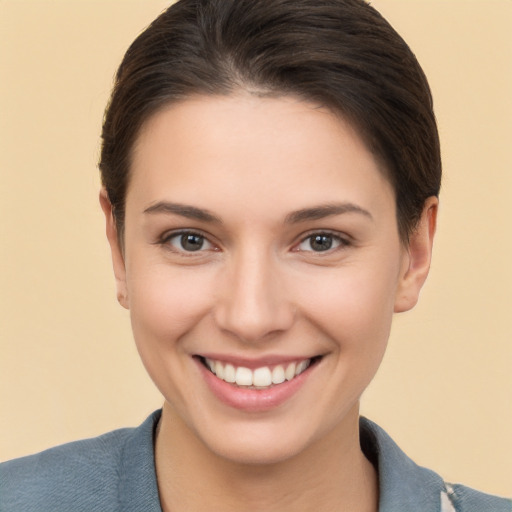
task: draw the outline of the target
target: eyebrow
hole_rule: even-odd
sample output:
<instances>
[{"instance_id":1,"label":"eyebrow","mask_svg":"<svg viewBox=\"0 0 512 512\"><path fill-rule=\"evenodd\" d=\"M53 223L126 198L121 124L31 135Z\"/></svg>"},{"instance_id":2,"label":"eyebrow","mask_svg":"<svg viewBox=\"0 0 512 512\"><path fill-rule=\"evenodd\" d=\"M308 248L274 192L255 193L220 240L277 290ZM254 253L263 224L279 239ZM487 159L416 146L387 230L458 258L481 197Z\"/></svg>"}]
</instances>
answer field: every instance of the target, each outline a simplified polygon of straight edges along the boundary
<instances>
[{"instance_id":1,"label":"eyebrow","mask_svg":"<svg viewBox=\"0 0 512 512\"><path fill-rule=\"evenodd\" d=\"M356 213L367 217L373 221L373 217L369 211L359 206L352 203L335 203L306 208L292 212L285 217L285 224L295 224L308 221L319 220L331 216L349 213ZM144 210L144 213L151 214L156 214L160 213L177 215L198 221L222 224L222 220L208 210L188 205L164 201L160 201L150 206Z\"/></svg>"},{"instance_id":2,"label":"eyebrow","mask_svg":"<svg viewBox=\"0 0 512 512\"><path fill-rule=\"evenodd\" d=\"M143 213L152 214L156 214L160 213L169 214L173 214L199 221L220 224L222 223L221 219L207 210L188 205L177 203L162 201L154 204L145 209Z\"/></svg>"},{"instance_id":3,"label":"eyebrow","mask_svg":"<svg viewBox=\"0 0 512 512\"><path fill-rule=\"evenodd\" d=\"M327 204L298 210L287 215L284 221L288 224L294 224L308 221L319 220L331 216L349 213L354 213L362 215L372 220L373 220L373 217L369 211L359 206L352 203L336 203L334 204Z\"/></svg>"}]
</instances>

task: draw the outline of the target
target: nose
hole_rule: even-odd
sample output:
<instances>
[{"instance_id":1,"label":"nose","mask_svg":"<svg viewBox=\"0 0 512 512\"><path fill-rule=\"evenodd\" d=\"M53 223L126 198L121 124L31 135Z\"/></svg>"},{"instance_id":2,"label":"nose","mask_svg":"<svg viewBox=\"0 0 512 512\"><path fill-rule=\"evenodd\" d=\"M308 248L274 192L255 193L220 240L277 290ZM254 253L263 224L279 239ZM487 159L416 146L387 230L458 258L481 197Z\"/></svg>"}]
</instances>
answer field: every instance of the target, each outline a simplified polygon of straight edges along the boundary
<instances>
[{"instance_id":1,"label":"nose","mask_svg":"<svg viewBox=\"0 0 512 512\"><path fill-rule=\"evenodd\" d=\"M279 268L279 263L270 255L259 254L255 251L249 251L232 259L225 269L225 277L222 281L219 298L214 313L215 320L220 329L234 336L245 343L251 343L267 340L289 329L294 321L295 309L284 285L285 278Z\"/></svg>"}]
</instances>

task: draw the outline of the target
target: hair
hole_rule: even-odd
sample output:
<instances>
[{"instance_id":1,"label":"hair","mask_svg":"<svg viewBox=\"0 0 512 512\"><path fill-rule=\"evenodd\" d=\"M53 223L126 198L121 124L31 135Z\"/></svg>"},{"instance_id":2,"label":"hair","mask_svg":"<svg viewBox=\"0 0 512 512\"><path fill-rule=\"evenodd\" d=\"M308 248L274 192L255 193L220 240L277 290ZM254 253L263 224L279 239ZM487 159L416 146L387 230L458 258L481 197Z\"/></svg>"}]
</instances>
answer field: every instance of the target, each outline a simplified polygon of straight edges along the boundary
<instances>
[{"instance_id":1,"label":"hair","mask_svg":"<svg viewBox=\"0 0 512 512\"><path fill-rule=\"evenodd\" d=\"M130 180L130 167L133 147L143 124L154 114L170 104L184 100L193 95L228 95L241 89L253 93L273 96L292 95L321 105L341 116L352 125L378 160L395 193L398 229L402 241L406 242L416 226L427 198L439 194L441 175L440 145L429 85L421 67L407 44L377 11L363 0L180 0L168 8L139 35L129 48L117 72L111 98L104 117L101 154L99 166L121 239L124 228L125 199Z\"/></svg>"}]
</instances>

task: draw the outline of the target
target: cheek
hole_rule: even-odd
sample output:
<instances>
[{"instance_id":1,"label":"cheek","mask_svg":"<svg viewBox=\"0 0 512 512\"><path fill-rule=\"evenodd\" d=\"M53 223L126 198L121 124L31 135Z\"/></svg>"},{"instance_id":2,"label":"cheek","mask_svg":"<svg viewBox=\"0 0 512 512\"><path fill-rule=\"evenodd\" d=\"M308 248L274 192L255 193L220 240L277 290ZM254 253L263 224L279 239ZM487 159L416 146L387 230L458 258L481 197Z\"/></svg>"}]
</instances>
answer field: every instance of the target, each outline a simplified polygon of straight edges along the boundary
<instances>
[{"instance_id":1,"label":"cheek","mask_svg":"<svg viewBox=\"0 0 512 512\"><path fill-rule=\"evenodd\" d=\"M399 268L397 260L390 258L387 262L372 265L366 264L334 269L321 269L327 272L317 274L315 278L303 281L301 286L296 287L294 294L303 305L303 312L333 340L338 343L340 350L349 350L362 354L380 354L385 348L389 335L393 313Z\"/></svg>"},{"instance_id":2,"label":"cheek","mask_svg":"<svg viewBox=\"0 0 512 512\"><path fill-rule=\"evenodd\" d=\"M212 299L213 283L211 272L205 272L198 268L174 268L164 265L156 265L139 272L135 269L128 273L128 291L130 299L130 311L134 334L138 346L160 344L170 348L206 314L211 306Z\"/></svg>"},{"instance_id":3,"label":"cheek","mask_svg":"<svg viewBox=\"0 0 512 512\"><path fill-rule=\"evenodd\" d=\"M191 399L183 394L182 382L187 374L187 363L191 360L188 356L191 351L190 340L186 335L195 329L197 325L210 309L212 300L212 279L199 272L192 272L188 269L171 269L169 266L156 266L129 270L127 282L130 300L130 314L134 339L141 359L149 375L164 397L178 407Z\"/></svg>"}]
</instances>

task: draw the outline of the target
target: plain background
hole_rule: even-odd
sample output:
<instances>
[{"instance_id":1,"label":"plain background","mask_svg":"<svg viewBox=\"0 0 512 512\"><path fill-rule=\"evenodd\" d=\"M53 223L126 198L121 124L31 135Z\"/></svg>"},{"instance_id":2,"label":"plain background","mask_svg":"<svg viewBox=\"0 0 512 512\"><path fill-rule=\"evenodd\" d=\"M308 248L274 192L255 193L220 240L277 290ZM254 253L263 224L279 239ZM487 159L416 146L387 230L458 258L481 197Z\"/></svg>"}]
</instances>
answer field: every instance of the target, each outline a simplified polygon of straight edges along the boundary
<instances>
[{"instance_id":1,"label":"plain background","mask_svg":"<svg viewBox=\"0 0 512 512\"><path fill-rule=\"evenodd\" d=\"M132 342L128 314L116 302L110 258L97 199L99 184L97 168L101 120L116 67L129 43L168 3L163 1L0 0L0 459L20 456L74 439L97 435L114 428L138 424L163 401L144 371ZM512 2L508 0L376 0L372 1L411 45L431 81L442 142L445 174L435 254L430 278L415 311L396 317L389 350L376 379L363 398L362 412L382 425L411 457L441 473L446 478L499 494L512 495L512 210L512 35Z\"/></svg>"}]
</instances>

